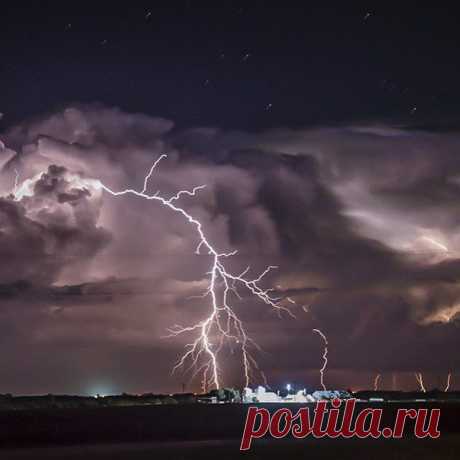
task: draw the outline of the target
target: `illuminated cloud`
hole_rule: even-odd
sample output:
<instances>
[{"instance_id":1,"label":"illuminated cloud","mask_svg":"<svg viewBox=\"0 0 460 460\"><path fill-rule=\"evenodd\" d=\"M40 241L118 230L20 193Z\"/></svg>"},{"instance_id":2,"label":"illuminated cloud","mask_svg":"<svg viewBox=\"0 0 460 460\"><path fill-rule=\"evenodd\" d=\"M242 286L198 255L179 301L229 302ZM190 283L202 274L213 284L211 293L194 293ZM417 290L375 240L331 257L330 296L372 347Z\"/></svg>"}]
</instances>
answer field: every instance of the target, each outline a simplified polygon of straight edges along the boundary
<instances>
[{"instance_id":1,"label":"illuminated cloud","mask_svg":"<svg viewBox=\"0 0 460 460\"><path fill-rule=\"evenodd\" d=\"M427 348L441 352L454 338L460 296L459 221L456 210L459 192L460 162L457 155L460 139L456 133L431 133L381 125L297 130L277 130L255 134L205 128L177 131L170 121L98 106L71 108L12 128L1 136L0 253L9 263L0 269L3 326L8 347L19 360L25 344L56 353L56 365L70 352L82 370L81 378L114 355L133 371L147 360L156 360L162 375L152 385L161 390L172 384L168 373L184 342L160 339L171 325L193 323L206 315L206 301L193 296L202 292L209 260L194 253L198 240L183 221L160 207L127 197L121 200L103 194L96 184L99 179L116 191L131 186L141 189L146 171L161 154L168 153L168 158L152 176L150 193L160 189L165 197L200 184L207 185L198 198L183 198L185 208L201 219L216 248L222 251L238 249L239 255L233 262L235 271L250 264L255 272L271 264L281 267L266 282L297 302L297 321L280 320L244 296L239 307L253 337L268 352L261 357L268 379L285 372L322 367L317 337L310 337L312 327L326 331L329 340L328 369L333 373L335 368L368 371L396 368L410 372L421 368L454 367L455 355L436 359L414 353ZM129 386L133 380L109 366L105 371ZM238 369L233 369L230 349L228 373L239 384ZM18 364L3 362L6 374L13 376ZM13 197L15 171L19 172L21 184ZM363 350L373 353L372 369ZM85 345L100 350L89 357ZM387 347L407 350L395 356ZM63 381L63 388L72 388L71 379ZM150 377L139 377L147 386Z\"/></svg>"},{"instance_id":2,"label":"illuminated cloud","mask_svg":"<svg viewBox=\"0 0 460 460\"><path fill-rule=\"evenodd\" d=\"M457 304L452 306L438 309L436 312L428 316L424 319L424 323L427 324L438 322L439 323L448 323L452 321L460 312L460 305Z\"/></svg>"}]
</instances>

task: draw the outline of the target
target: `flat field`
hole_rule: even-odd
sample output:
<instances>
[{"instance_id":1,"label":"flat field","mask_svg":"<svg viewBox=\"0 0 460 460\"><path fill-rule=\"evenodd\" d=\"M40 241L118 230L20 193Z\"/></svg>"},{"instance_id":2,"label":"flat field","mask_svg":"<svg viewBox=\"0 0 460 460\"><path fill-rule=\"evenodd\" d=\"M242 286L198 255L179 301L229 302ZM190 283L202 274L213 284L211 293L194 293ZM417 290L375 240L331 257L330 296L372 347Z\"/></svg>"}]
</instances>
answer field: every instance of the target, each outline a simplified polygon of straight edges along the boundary
<instances>
[{"instance_id":1,"label":"flat field","mask_svg":"<svg viewBox=\"0 0 460 460\"><path fill-rule=\"evenodd\" d=\"M241 455L247 458L280 459L315 458L336 459L457 459L460 455L460 404L456 403L376 403L371 406L384 408L383 425L392 426L397 408L441 407L440 438L419 440L409 434L401 440L367 439L313 439L254 440L252 451L240 453L239 445L248 406L235 404L203 405L199 404L152 406L36 410L0 412L0 459L13 459L140 459L211 459L223 460L237 458ZM272 412L281 405L264 405ZM357 410L369 407L369 403L359 403ZM288 406L294 411L303 405L293 405Z\"/></svg>"}]
</instances>

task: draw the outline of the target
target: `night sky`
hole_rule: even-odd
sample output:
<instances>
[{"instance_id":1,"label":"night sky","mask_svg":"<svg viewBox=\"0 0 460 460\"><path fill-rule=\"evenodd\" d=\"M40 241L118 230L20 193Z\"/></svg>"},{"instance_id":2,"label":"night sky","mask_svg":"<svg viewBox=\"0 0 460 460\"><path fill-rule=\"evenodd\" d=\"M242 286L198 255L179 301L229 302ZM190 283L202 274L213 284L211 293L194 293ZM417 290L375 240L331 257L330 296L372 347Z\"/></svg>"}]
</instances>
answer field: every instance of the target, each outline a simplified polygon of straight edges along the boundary
<instances>
[{"instance_id":1,"label":"night sky","mask_svg":"<svg viewBox=\"0 0 460 460\"><path fill-rule=\"evenodd\" d=\"M96 101L131 112L139 112L171 119L181 127L203 125L231 129L254 130L376 120L443 123L458 116L459 87L458 44L458 13L448 8L402 8L370 9L367 2L320 8L287 6L274 8L267 2L222 2L223 6L209 7L185 0L169 7L157 5L161 2L135 2L137 6L117 6L115 2L80 2L74 6L55 2L41 2L33 7L2 6L1 52L2 110L5 114L4 124L11 125L27 117L52 111L74 102L92 103Z\"/></svg>"},{"instance_id":2,"label":"night sky","mask_svg":"<svg viewBox=\"0 0 460 460\"><path fill-rule=\"evenodd\" d=\"M114 197L97 187L100 182L116 190L142 188L146 174L159 155L167 154L152 177L149 190L167 197L205 183L205 189L180 201L186 211L200 220L214 247L222 252L239 251L227 265L236 274L249 266L254 279L268 265L278 266L262 281L296 316L280 315L243 288L230 302L260 348L251 350L273 388L290 382L318 389L323 350L321 338L311 330L321 329L329 339L326 385L331 388L369 388L378 373L382 388L417 389L414 372L423 372L427 388L444 388L448 372L452 373L452 388L459 388L460 252L460 116L459 14L457 9L410 7L371 8L368 2L322 7L272 6L267 2L222 2L220 7L189 1L183 2L134 2L133 6L99 2L41 2L23 7L17 2L2 6L0 33L0 251L0 393L93 393L199 390L200 376L171 371L192 336L166 337L170 328L202 322L210 311L210 299L199 297L207 288L211 257L195 254L197 235L186 221L158 204L133 197ZM242 386L241 343L225 342L219 372L224 385ZM264 383L261 374L255 371L252 384Z\"/></svg>"}]
</instances>

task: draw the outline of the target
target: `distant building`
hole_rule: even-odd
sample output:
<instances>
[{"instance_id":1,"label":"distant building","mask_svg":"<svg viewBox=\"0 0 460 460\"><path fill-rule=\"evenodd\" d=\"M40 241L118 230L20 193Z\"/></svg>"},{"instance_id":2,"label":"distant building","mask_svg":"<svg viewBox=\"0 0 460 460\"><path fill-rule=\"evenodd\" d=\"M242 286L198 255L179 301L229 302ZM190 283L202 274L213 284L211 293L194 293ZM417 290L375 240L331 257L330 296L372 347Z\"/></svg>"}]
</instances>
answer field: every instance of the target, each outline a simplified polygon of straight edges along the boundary
<instances>
[{"instance_id":1,"label":"distant building","mask_svg":"<svg viewBox=\"0 0 460 460\"><path fill-rule=\"evenodd\" d=\"M245 388L243 392L243 403L253 403L262 402L266 403L275 402L279 402L280 397L276 393L267 391L264 387L260 386L253 391L251 388Z\"/></svg>"}]
</instances>

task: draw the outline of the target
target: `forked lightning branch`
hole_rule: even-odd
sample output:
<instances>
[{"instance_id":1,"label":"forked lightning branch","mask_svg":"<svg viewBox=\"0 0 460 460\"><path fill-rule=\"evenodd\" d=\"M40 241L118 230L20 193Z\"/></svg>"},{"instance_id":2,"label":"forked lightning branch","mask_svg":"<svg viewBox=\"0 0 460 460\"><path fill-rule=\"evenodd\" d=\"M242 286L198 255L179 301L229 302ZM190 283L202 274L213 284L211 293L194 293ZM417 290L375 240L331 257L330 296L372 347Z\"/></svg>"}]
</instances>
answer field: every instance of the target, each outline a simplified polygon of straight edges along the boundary
<instances>
[{"instance_id":1,"label":"forked lightning branch","mask_svg":"<svg viewBox=\"0 0 460 460\"><path fill-rule=\"evenodd\" d=\"M208 274L208 286L202 296L203 300L209 299L209 314L199 322L188 326L175 325L169 329L169 336L178 336L184 334L196 334L195 338L187 345L184 353L175 365L173 370L181 369L193 372L193 376L202 373L202 386L204 391L213 386L219 389L222 385L221 370L219 355L227 341L241 349L243 373L246 387L257 374L265 379L264 374L260 369L254 356L254 351L259 349L258 345L248 334L244 325L231 302L241 300L238 289L245 289L257 300L264 303L279 314L285 313L293 317L293 313L285 306L286 302L294 303L290 298L283 296L275 296L275 289L262 287L262 283L267 274L278 267L269 266L256 276L250 277L251 266L239 273L235 273L226 268L226 260L236 255L238 251L228 252L221 252L216 249L206 234L201 222L182 207L179 203L182 198L193 197L207 186L199 185L190 190L180 190L173 196L165 197L158 191L152 193L148 191L151 179L159 163L168 156L163 154L153 164L145 178L141 191L130 188L118 191L114 190L98 180L86 178L67 172L65 177L72 186L97 191L104 191L116 198L131 195L160 205L181 216L190 226L197 240L196 254L206 253L211 259L211 265ZM33 185L41 177L42 173L19 184L18 175L16 171L13 195L16 200L33 195ZM326 348L324 365L321 371L321 381L324 388L323 375L326 364ZM315 330L323 339L327 345L326 337L319 330Z\"/></svg>"}]
</instances>

